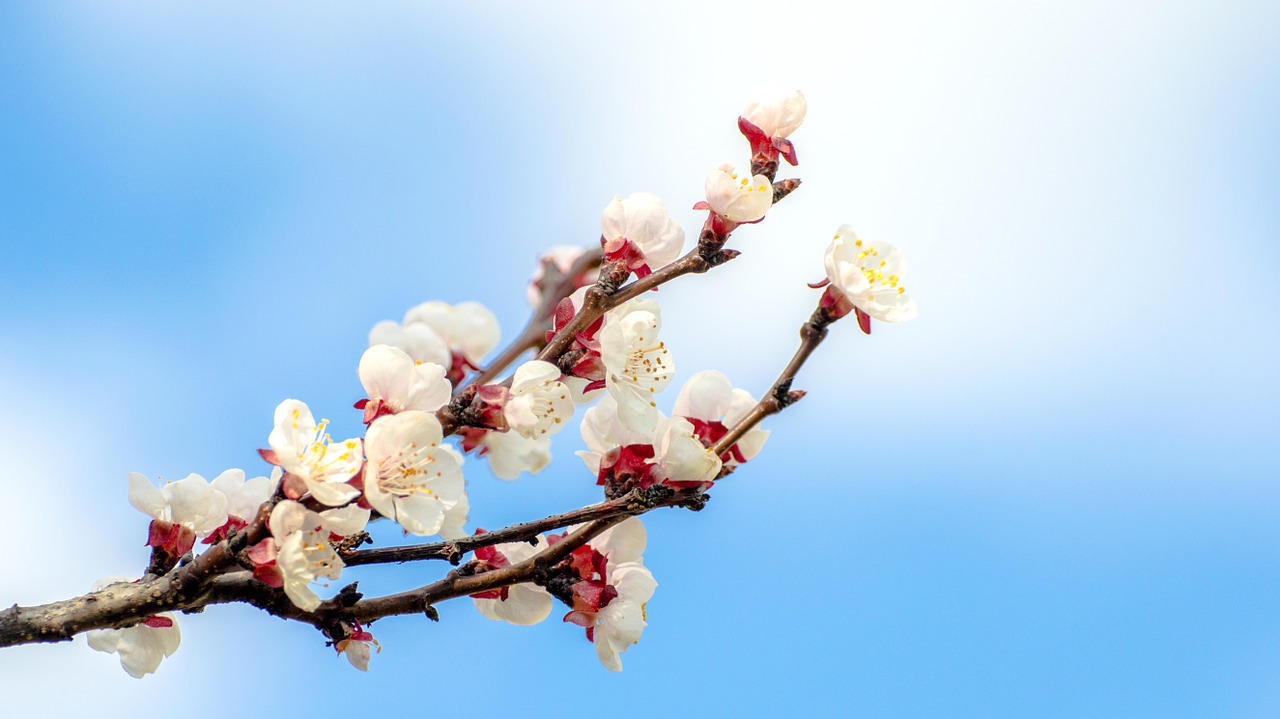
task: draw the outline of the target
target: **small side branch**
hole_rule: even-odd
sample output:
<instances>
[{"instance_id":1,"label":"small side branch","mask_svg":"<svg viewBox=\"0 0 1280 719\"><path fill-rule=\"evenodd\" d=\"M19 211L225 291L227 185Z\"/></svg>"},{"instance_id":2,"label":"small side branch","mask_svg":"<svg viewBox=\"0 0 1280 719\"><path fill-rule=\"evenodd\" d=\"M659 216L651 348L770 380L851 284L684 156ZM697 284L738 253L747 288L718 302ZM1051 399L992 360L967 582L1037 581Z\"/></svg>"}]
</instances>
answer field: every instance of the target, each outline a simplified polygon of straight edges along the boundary
<instances>
[{"instance_id":1,"label":"small side branch","mask_svg":"<svg viewBox=\"0 0 1280 719\"><path fill-rule=\"evenodd\" d=\"M792 383L805 362L827 335L829 326L834 320L824 308L819 307L800 329L800 346L770 389L745 416L718 441L711 448L718 455L722 455L747 433L766 417L776 414L806 396L804 391L791 389Z\"/></svg>"}]
</instances>

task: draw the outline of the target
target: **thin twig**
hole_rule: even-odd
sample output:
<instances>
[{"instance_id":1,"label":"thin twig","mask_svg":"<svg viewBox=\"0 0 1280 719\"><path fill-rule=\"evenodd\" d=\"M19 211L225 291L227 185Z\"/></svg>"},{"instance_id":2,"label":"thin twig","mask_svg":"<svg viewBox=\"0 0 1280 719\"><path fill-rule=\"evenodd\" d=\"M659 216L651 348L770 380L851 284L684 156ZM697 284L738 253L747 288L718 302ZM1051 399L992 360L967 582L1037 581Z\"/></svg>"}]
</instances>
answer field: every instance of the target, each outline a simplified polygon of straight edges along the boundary
<instances>
[{"instance_id":1,"label":"thin twig","mask_svg":"<svg viewBox=\"0 0 1280 719\"><path fill-rule=\"evenodd\" d=\"M455 397L471 387L476 387L489 383L527 351L544 346L546 332L552 328L552 321L557 304L575 290L575 279L599 266L603 258L602 250L598 247L588 249L578 257L567 271L561 272L550 259L544 261L544 280L547 280L539 305L534 311L522 332L495 358L485 368L455 391Z\"/></svg>"},{"instance_id":2,"label":"thin twig","mask_svg":"<svg viewBox=\"0 0 1280 719\"><path fill-rule=\"evenodd\" d=\"M800 329L801 344L770 389L741 420L713 445L712 451L720 457L748 432L766 417L780 412L806 395L803 390L791 390L791 386L801 367L827 335L827 328L833 320L824 309L818 308Z\"/></svg>"}]
</instances>

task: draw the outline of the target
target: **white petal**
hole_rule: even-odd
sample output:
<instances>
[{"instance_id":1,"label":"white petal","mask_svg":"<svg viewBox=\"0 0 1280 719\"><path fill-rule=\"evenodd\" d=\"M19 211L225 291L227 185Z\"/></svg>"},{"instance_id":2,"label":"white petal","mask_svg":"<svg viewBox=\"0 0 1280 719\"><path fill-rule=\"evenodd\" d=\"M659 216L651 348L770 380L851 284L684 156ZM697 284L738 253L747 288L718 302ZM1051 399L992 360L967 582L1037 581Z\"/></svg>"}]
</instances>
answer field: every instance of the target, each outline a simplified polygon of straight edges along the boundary
<instances>
[{"instance_id":1,"label":"white petal","mask_svg":"<svg viewBox=\"0 0 1280 719\"><path fill-rule=\"evenodd\" d=\"M796 90L784 95L775 94L762 101L754 101L748 104L742 113L745 118L760 129L767 135L774 138L786 138L801 125L807 112L807 103L802 91Z\"/></svg>"},{"instance_id":2,"label":"white petal","mask_svg":"<svg viewBox=\"0 0 1280 719\"><path fill-rule=\"evenodd\" d=\"M514 373L511 388L512 394L522 394L548 382L556 382L562 374L558 367L549 362L538 360L533 360L521 364Z\"/></svg>"},{"instance_id":3,"label":"white petal","mask_svg":"<svg viewBox=\"0 0 1280 719\"><path fill-rule=\"evenodd\" d=\"M155 519L165 520L168 516L168 503L162 491L147 480L145 476L139 473L133 472L128 474L129 494L130 504L140 511Z\"/></svg>"},{"instance_id":4,"label":"white petal","mask_svg":"<svg viewBox=\"0 0 1280 719\"><path fill-rule=\"evenodd\" d=\"M553 598L542 588L532 584L519 584L510 587L507 600L499 600L495 612L505 621L512 624L526 626L539 623L547 618L553 609Z\"/></svg>"},{"instance_id":5,"label":"white petal","mask_svg":"<svg viewBox=\"0 0 1280 719\"><path fill-rule=\"evenodd\" d=\"M375 400L382 399L400 400L408 394L410 386L414 378L414 360L403 350L389 345L379 344L370 347L362 354L358 369L358 375L368 397Z\"/></svg>"},{"instance_id":6,"label":"white petal","mask_svg":"<svg viewBox=\"0 0 1280 719\"><path fill-rule=\"evenodd\" d=\"M446 507L437 497L420 494L410 494L412 495L394 498L395 513L393 519L408 532L420 536L425 536L437 533L443 524Z\"/></svg>"},{"instance_id":7,"label":"white petal","mask_svg":"<svg viewBox=\"0 0 1280 719\"><path fill-rule=\"evenodd\" d=\"M118 629L98 629L86 631L86 638L88 643L91 648L97 651L109 653L115 653L118 647L122 630Z\"/></svg>"},{"instance_id":8,"label":"white petal","mask_svg":"<svg viewBox=\"0 0 1280 719\"><path fill-rule=\"evenodd\" d=\"M325 528L338 536L347 537L354 535L364 530L370 518L370 510L361 508L354 503L344 507L322 511L319 515Z\"/></svg>"},{"instance_id":9,"label":"white petal","mask_svg":"<svg viewBox=\"0 0 1280 719\"><path fill-rule=\"evenodd\" d=\"M300 530L304 524L308 510L298 502L290 500L283 500L274 507L268 521L268 526L273 536L282 541L287 536Z\"/></svg>"},{"instance_id":10,"label":"white petal","mask_svg":"<svg viewBox=\"0 0 1280 719\"><path fill-rule=\"evenodd\" d=\"M539 439L530 439L513 432L487 432L482 442L488 451L485 456L494 475L505 480L516 480L524 471L535 475L548 465L551 459L550 446L550 439L545 436Z\"/></svg>"},{"instance_id":11,"label":"white petal","mask_svg":"<svg viewBox=\"0 0 1280 719\"><path fill-rule=\"evenodd\" d=\"M647 543L647 533L640 519L636 517L631 517L608 529L590 543L591 545L607 557L611 563L622 563L639 561Z\"/></svg>"},{"instance_id":12,"label":"white petal","mask_svg":"<svg viewBox=\"0 0 1280 719\"><path fill-rule=\"evenodd\" d=\"M356 640L348 640L344 647L344 652L350 664L358 670L367 672L371 655L370 643Z\"/></svg>"},{"instance_id":13,"label":"white petal","mask_svg":"<svg viewBox=\"0 0 1280 719\"><path fill-rule=\"evenodd\" d=\"M344 505L360 496L360 491L349 484L337 482L327 482L307 481L306 485L313 498L320 503L331 507Z\"/></svg>"},{"instance_id":14,"label":"white petal","mask_svg":"<svg viewBox=\"0 0 1280 719\"><path fill-rule=\"evenodd\" d=\"M694 418L705 421L718 421L725 416L732 397L733 387L729 379L723 374L714 370L705 370L694 375L685 383L676 399L672 415L676 416Z\"/></svg>"},{"instance_id":15,"label":"white petal","mask_svg":"<svg viewBox=\"0 0 1280 719\"><path fill-rule=\"evenodd\" d=\"M186 478L165 485L162 490L170 504L173 521L184 524L192 528L198 536L204 537L227 522L227 497L215 489L199 474L190 474Z\"/></svg>"}]
</instances>

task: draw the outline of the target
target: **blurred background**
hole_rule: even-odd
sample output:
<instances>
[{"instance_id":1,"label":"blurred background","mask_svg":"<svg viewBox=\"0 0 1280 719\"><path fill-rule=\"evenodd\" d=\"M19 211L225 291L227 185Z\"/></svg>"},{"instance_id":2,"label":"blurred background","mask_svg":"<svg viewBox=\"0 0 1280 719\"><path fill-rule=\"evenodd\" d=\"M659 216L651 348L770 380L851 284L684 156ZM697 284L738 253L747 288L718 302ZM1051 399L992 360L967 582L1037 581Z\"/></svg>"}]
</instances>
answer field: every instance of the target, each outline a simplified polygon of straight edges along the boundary
<instances>
[{"instance_id":1,"label":"blurred background","mask_svg":"<svg viewBox=\"0 0 1280 719\"><path fill-rule=\"evenodd\" d=\"M0 421L5 457L0 604L46 602L86 591L98 577L142 571L146 518L127 504L126 472L170 479L240 467L258 475L275 404L294 396L334 422L335 437L359 432L357 365L370 326L427 299L485 301L513 337L525 321L524 282L545 246L596 241L601 210L616 194L658 193L692 237L707 169L748 160L735 118L760 88L804 89L811 111L795 140L804 187L732 243L745 254L726 268L664 287L658 296L679 373L665 403L694 371L716 367L756 394L773 382L817 298L823 248L840 223L905 251L920 318L861 336L853 322L839 325L796 383L811 395L767 425L775 431L763 455L716 489L706 511L651 513L646 561L660 583L642 641L623 656L623 674L605 672L579 629L554 619L527 629L484 620L464 599L440 606L441 620L390 618L372 627L384 648L367 676L352 669L311 630L236 606L182 619L182 648L141 682L83 643L0 650L0 681L11 716L134 716L150 707L190 718L256 713L333 717L380 713L651 716L664 714L994 717L1273 717L1280 714L1280 386L1275 369L1280 343L1280 6L1272 2L1084 2L715 3L565 3L253 2L7 3L0 7ZM509 484L468 463L473 525L492 528L597 501L572 429L556 437L556 464ZM393 591L435 580L443 565L348 572L368 592Z\"/></svg>"}]
</instances>

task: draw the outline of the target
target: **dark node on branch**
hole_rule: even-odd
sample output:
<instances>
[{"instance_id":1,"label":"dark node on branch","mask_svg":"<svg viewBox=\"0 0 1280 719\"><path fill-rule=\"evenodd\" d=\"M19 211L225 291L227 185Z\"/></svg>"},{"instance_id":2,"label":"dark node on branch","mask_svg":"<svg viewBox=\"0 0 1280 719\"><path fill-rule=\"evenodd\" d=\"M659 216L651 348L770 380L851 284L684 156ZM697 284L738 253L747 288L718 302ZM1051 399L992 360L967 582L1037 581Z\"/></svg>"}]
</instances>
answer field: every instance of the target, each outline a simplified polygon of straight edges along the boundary
<instances>
[{"instance_id":1,"label":"dark node on branch","mask_svg":"<svg viewBox=\"0 0 1280 719\"><path fill-rule=\"evenodd\" d=\"M162 576L175 567L179 558L172 555L164 549L158 546L152 548L150 561L143 575L157 576Z\"/></svg>"},{"instance_id":2,"label":"dark node on branch","mask_svg":"<svg viewBox=\"0 0 1280 719\"><path fill-rule=\"evenodd\" d=\"M620 260L607 263L602 266L595 286L606 294L613 294L630 275L626 262Z\"/></svg>"},{"instance_id":3,"label":"dark node on branch","mask_svg":"<svg viewBox=\"0 0 1280 719\"><path fill-rule=\"evenodd\" d=\"M700 235L698 245L698 256L707 262L709 266L714 266L715 259L728 239L728 234L721 234L711 227L710 220L704 227Z\"/></svg>"},{"instance_id":4,"label":"dark node on branch","mask_svg":"<svg viewBox=\"0 0 1280 719\"><path fill-rule=\"evenodd\" d=\"M363 598L363 594L357 591L358 586L358 582L354 582L345 586L335 595L334 600L338 605L345 608L349 608Z\"/></svg>"},{"instance_id":5,"label":"dark node on branch","mask_svg":"<svg viewBox=\"0 0 1280 719\"><path fill-rule=\"evenodd\" d=\"M464 553L459 549L457 545L450 541L446 543L444 550L448 553L444 555L446 560L453 566L458 566L460 563Z\"/></svg>"},{"instance_id":6,"label":"dark node on branch","mask_svg":"<svg viewBox=\"0 0 1280 719\"><path fill-rule=\"evenodd\" d=\"M607 500L613 500L621 498L629 494L631 488L622 484L618 484L613 482L608 482L604 488L604 494Z\"/></svg>"},{"instance_id":7,"label":"dark node on branch","mask_svg":"<svg viewBox=\"0 0 1280 719\"><path fill-rule=\"evenodd\" d=\"M675 490L668 486L661 484L655 484L639 491L638 498L649 508L655 507L674 496Z\"/></svg>"},{"instance_id":8,"label":"dark node on branch","mask_svg":"<svg viewBox=\"0 0 1280 719\"><path fill-rule=\"evenodd\" d=\"M801 182L800 178L792 178L773 183L773 201L775 204L793 192L800 186Z\"/></svg>"},{"instance_id":9,"label":"dark node on branch","mask_svg":"<svg viewBox=\"0 0 1280 719\"><path fill-rule=\"evenodd\" d=\"M529 544L532 546L538 546L540 538L538 535L534 535L525 540Z\"/></svg>"},{"instance_id":10,"label":"dark node on branch","mask_svg":"<svg viewBox=\"0 0 1280 719\"><path fill-rule=\"evenodd\" d=\"M459 394L453 397L446 409L449 415L457 422L463 423L465 420L464 416L474 400L477 388L473 384L462 390Z\"/></svg>"},{"instance_id":11,"label":"dark node on branch","mask_svg":"<svg viewBox=\"0 0 1280 719\"><path fill-rule=\"evenodd\" d=\"M450 574L460 577L472 576L479 573L483 573L486 568L479 560L474 560L459 567Z\"/></svg>"},{"instance_id":12,"label":"dark node on branch","mask_svg":"<svg viewBox=\"0 0 1280 719\"><path fill-rule=\"evenodd\" d=\"M434 622L439 622L440 618L438 610L432 605L428 604L424 609L425 616L430 620Z\"/></svg>"},{"instance_id":13,"label":"dark node on branch","mask_svg":"<svg viewBox=\"0 0 1280 719\"><path fill-rule=\"evenodd\" d=\"M535 583L545 588L551 595L570 607L573 607L573 594L572 587L581 579L578 575L566 561L546 570L537 573L535 577Z\"/></svg>"},{"instance_id":14,"label":"dark node on branch","mask_svg":"<svg viewBox=\"0 0 1280 719\"><path fill-rule=\"evenodd\" d=\"M557 367L566 375L570 375L579 361L586 352L584 349L578 348L566 351L557 358L556 363Z\"/></svg>"},{"instance_id":15,"label":"dark node on branch","mask_svg":"<svg viewBox=\"0 0 1280 719\"><path fill-rule=\"evenodd\" d=\"M805 324L801 326L801 338L806 339L811 335L824 335L828 326L834 322L836 318L831 315L827 308L822 307L818 307L813 313L810 318Z\"/></svg>"},{"instance_id":16,"label":"dark node on branch","mask_svg":"<svg viewBox=\"0 0 1280 719\"><path fill-rule=\"evenodd\" d=\"M326 619L319 628L331 641L326 643L326 646L332 646L334 642L340 641L346 638L349 634L348 630L343 621L336 618Z\"/></svg>"},{"instance_id":17,"label":"dark node on branch","mask_svg":"<svg viewBox=\"0 0 1280 719\"><path fill-rule=\"evenodd\" d=\"M780 409L783 409L793 404L803 398L807 393L803 390L791 390L780 396L778 398Z\"/></svg>"},{"instance_id":18,"label":"dark node on branch","mask_svg":"<svg viewBox=\"0 0 1280 719\"><path fill-rule=\"evenodd\" d=\"M362 531L344 538L339 542L333 545L336 551L341 555L347 554L354 551L359 547L366 543L371 544L373 543L372 537L366 532Z\"/></svg>"},{"instance_id":19,"label":"dark node on branch","mask_svg":"<svg viewBox=\"0 0 1280 719\"><path fill-rule=\"evenodd\" d=\"M772 159L763 154L758 154L752 157L751 164L751 171L752 175L764 175L772 182L778 170L779 164L776 158Z\"/></svg>"},{"instance_id":20,"label":"dark node on branch","mask_svg":"<svg viewBox=\"0 0 1280 719\"><path fill-rule=\"evenodd\" d=\"M711 257L707 259L708 268L718 266L728 262L738 257L742 252L730 249L722 249Z\"/></svg>"},{"instance_id":21,"label":"dark node on branch","mask_svg":"<svg viewBox=\"0 0 1280 719\"><path fill-rule=\"evenodd\" d=\"M691 496L681 502L679 506L683 507L692 511L698 512L705 508L711 497L707 494L703 493L698 493Z\"/></svg>"}]
</instances>

